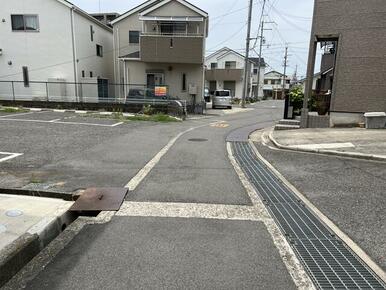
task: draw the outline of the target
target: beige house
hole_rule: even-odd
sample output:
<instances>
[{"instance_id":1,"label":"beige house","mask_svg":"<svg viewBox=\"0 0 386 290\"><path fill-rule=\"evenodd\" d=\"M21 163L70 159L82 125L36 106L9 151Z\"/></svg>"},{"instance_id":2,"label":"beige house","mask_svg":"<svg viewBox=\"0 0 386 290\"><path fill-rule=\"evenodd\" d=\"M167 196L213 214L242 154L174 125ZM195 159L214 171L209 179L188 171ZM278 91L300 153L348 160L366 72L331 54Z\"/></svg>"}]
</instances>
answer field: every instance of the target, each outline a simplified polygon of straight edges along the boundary
<instances>
[{"instance_id":1,"label":"beige house","mask_svg":"<svg viewBox=\"0 0 386 290\"><path fill-rule=\"evenodd\" d=\"M203 99L204 91L204 68L205 44L208 33L208 14L185 0L149 0L123 14L112 22L114 34L114 68L115 82L126 84L119 93L121 97L127 97L131 92L133 87L144 86L151 90L158 86L168 86L168 95L193 102L199 102Z\"/></svg>"}]
</instances>

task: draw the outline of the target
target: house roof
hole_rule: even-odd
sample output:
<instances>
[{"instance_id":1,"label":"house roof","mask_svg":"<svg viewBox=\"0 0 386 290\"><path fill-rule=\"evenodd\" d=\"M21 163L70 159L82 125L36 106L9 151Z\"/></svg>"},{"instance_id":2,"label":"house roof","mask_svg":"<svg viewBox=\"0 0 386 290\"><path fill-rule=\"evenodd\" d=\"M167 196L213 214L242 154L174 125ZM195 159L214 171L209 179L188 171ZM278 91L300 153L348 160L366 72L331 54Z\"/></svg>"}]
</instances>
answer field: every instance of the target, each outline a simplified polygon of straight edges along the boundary
<instances>
[{"instance_id":1,"label":"house roof","mask_svg":"<svg viewBox=\"0 0 386 290\"><path fill-rule=\"evenodd\" d=\"M246 57L242 54L234 50L227 47L224 47L206 57L206 59L208 59L214 57L214 56L223 52L224 52L223 56L224 55L228 53L233 53L243 58L245 58ZM251 57L253 58L249 58L249 61L255 64L258 64L259 60L259 58L257 57ZM261 66L264 67L266 66L264 58L261 58Z\"/></svg>"},{"instance_id":2,"label":"house roof","mask_svg":"<svg viewBox=\"0 0 386 290\"><path fill-rule=\"evenodd\" d=\"M119 17L112 21L111 24L113 25L117 23L135 13L139 13L142 15L149 13L154 10L172 1L176 1L196 12L201 15L205 17L208 17L208 13L202 10L189 2L185 0L149 0L135 7L124 13Z\"/></svg>"},{"instance_id":3,"label":"house roof","mask_svg":"<svg viewBox=\"0 0 386 290\"><path fill-rule=\"evenodd\" d=\"M259 63L259 57L252 57L254 58L249 58L250 61L258 65ZM263 67L267 66L266 65L265 60L264 58L261 58L261 64L259 64Z\"/></svg>"},{"instance_id":4,"label":"house roof","mask_svg":"<svg viewBox=\"0 0 386 290\"><path fill-rule=\"evenodd\" d=\"M139 59L140 57L140 52L138 51L133 53L132 53L122 56L118 57L120 58L124 58L135 59Z\"/></svg>"},{"instance_id":5,"label":"house roof","mask_svg":"<svg viewBox=\"0 0 386 290\"><path fill-rule=\"evenodd\" d=\"M95 23L101 27L111 32L112 32L112 29L108 26L99 21L88 13L72 3L66 0L55 0L58 2L77 12L86 18Z\"/></svg>"}]
</instances>

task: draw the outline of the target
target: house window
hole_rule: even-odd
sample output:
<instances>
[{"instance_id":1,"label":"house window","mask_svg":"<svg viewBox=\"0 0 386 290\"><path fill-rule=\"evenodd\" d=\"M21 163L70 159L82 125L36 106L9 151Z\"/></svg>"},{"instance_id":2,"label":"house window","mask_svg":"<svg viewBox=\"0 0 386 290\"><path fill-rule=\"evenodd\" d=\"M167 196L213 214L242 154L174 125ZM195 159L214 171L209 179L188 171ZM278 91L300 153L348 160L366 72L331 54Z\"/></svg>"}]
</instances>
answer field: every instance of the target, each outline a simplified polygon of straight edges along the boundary
<instances>
[{"instance_id":1,"label":"house window","mask_svg":"<svg viewBox=\"0 0 386 290\"><path fill-rule=\"evenodd\" d=\"M216 69L218 65L217 63L211 63L211 69Z\"/></svg>"},{"instance_id":2,"label":"house window","mask_svg":"<svg viewBox=\"0 0 386 290\"><path fill-rule=\"evenodd\" d=\"M90 38L93 43L94 40L94 32L93 27L94 26L90 25Z\"/></svg>"},{"instance_id":3,"label":"house window","mask_svg":"<svg viewBox=\"0 0 386 290\"><path fill-rule=\"evenodd\" d=\"M15 31L37 31L39 30L38 17L37 15L11 15L12 30Z\"/></svg>"},{"instance_id":4,"label":"house window","mask_svg":"<svg viewBox=\"0 0 386 290\"><path fill-rule=\"evenodd\" d=\"M182 91L186 91L187 89L187 80L186 75L184 72L182 75Z\"/></svg>"},{"instance_id":5,"label":"house window","mask_svg":"<svg viewBox=\"0 0 386 290\"><path fill-rule=\"evenodd\" d=\"M23 77L24 87L29 87L29 76L28 67L24 66L22 67Z\"/></svg>"},{"instance_id":6,"label":"house window","mask_svg":"<svg viewBox=\"0 0 386 290\"><path fill-rule=\"evenodd\" d=\"M268 84L268 80L264 80L264 84Z\"/></svg>"},{"instance_id":7,"label":"house window","mask_svg":"<svg viewBox=\"0 0 386 290\"><path fill-rule=\"evenodd\" d=\"M90 78L94 77L93 76L93 72L91 70L89 73Z\"/></svg>"},{"instance_id":8,"label":"house window","mask_svg":"<svg viewBox=\"0 0 386 290\"><path fill-rule=\"evenodd\" d=\"M258 73L258 69L253 69L253 74L257 75Z\"/></svg>"},{"instance_id":9,"label":"house window","mask_svg":"<svg viewBox=\"0 0 386 290\"><path fill-rule=\"evenodd\" d=\"M129 31L129 43L132 44L138 44L139 42L140 32L138 31Z\"/></svg>"},{"instance_id":10,"label":"house window","mask_svg":"<svg viewBox=\"0 0 386 290\"><path fill-rule=\"evenodd\" d=\"M86 71L82 70L82 78L85 78L85 72Z\"/></svg>"},{"instance_id":11,"label":"house window","mask_svg":"<svg viewBox=\"0 0 386 290\"><path fill-rule=\"evenodd\" d=\"M186 34L187 30L187 28L186 23L178 23L180 22L172 23L164 22L160 24L161 35L162 34L168 34L166 35L175 34Z\"/></svg>"},{"instance_id":12,"label":"house window","mask_svg":"<svg viewBox=\"0 0 386 290\"><path fill-rule=\"evenodd\" d=\"M97 44L96 47L96 52L97 56L102 57L103 57L103 48L102 46Z\"/></svg>"},{"instance_id":13,"label":"house window","mask_svg":"<svg viewBox=\"0 0 386 290\"><path fill-rule=\"evenodd\" d=\"M236 62L234 61L226 61L225 64L225 69L235 69L236 67Z\"/></svg>"}]
</instances>

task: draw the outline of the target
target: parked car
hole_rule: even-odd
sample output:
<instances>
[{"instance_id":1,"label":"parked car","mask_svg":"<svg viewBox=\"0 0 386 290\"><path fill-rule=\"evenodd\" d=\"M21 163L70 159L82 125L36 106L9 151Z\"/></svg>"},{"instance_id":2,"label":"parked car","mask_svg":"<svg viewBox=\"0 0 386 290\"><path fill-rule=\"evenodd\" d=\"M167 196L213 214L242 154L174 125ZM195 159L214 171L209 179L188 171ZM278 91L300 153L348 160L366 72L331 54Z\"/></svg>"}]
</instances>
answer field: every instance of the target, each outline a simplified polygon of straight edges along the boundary
<instances>
[{"instance_id":1,"label":"parked car","mask_svg":"<svg viewBox=\"0 0 386 290\"><path fill-rule=\"evenodd\" d=\"M230 109L232 109L232 100L231 91L229 90L216 90L213 97L212 98L212 109L214 109L220 107L224 107Z\"/></svg>"},{"instance_id":2,"label":"parked car","mask_svg":"<svg viewBox=\"0 0 386 290\"><path fill-rule=\"evenodd\" d=\"M204 98L205 102L210 102L211 98L210 97L210 93L208 88L205 88L204 93Z\"/></svg>"}]
</instances>

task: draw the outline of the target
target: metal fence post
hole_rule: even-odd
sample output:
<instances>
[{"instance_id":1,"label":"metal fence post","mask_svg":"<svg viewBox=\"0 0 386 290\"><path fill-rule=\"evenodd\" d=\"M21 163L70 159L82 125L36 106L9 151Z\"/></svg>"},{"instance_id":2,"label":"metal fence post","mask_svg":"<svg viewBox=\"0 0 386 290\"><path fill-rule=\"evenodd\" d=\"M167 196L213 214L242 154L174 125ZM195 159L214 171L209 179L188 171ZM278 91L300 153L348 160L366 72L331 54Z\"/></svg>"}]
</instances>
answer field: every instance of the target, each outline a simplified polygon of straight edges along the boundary
<instances>
[{"instance_id":1,"label":"metal fence post","mask_svg":"<svg viewBox=\"0 0 386 290\"><path fill-rule=\"evenodd\" d=\"M44 83L46 84L46 94L47 102L49 102L49 97L48 86L48 82Z\"/></svg>"},{"instance_id":2,"label":"metal fence post","mask_svg":"<svg viewBox=\"0 0 386 290\"><path fill-rule=\"evenodd\" d=\"M12 87L13 101L14 103L15 101L15 92L14 83L15 82L11 81Z\"/></svg>"}]
</instances>

